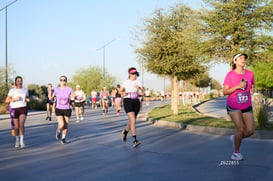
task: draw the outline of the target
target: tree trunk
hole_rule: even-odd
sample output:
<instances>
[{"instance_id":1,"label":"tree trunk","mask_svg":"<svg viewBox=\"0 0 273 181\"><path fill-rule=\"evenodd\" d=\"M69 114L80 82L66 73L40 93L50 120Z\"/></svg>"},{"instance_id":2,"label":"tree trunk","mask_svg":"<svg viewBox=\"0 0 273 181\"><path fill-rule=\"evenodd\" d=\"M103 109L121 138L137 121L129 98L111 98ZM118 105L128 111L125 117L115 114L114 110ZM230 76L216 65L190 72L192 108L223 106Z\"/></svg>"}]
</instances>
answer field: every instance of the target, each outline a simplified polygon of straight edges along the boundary
<instances>
[{"instance_id":1,"label":"tree trunk","mask_svg":"<svg viewBox=\"0 0 273 181\"><path fill-rule=\"evenodd\" d=\"M178 109L179 93L179 82L177 77L175 75L172 79L173 92L172 99L172 105L173 115L178 115Z\"/></svg>"}]
</instances>

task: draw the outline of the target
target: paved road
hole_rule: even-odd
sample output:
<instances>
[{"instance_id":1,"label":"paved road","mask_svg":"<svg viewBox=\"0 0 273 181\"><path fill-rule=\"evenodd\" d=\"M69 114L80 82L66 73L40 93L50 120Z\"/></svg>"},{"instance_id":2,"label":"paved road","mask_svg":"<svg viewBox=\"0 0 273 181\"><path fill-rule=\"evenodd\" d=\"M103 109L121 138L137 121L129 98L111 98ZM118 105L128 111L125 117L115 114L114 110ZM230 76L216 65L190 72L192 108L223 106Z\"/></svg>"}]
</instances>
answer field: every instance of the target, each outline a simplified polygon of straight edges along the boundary
<instances>
[{"instance_id":1,"label":"paved road","mask_svg":"<svg viewBox=\"0 0 273 181\"><path fill-rule=\"evenodd\" d=\"M133 148L131 138L125 143L121 143L121 131L127 123L127 118L123 111L119 117L115 115L114 110L110 110L110 115L104 116L97 110L86 109L86 119L80 123L75 123L75 115L72 118L67 139L68 145L62 145L55 140L56 121L54 117L52 122L44 120L46 114L28 117L26 125L26 133L25 137L27 148L23 149L14 149L14 137L10 137L9 120L1 120L0 139L0 181L8 181L25 180L27 181L46 180L58 181L63 180L69 181L80 180L118 181L122 180L137 181L143 180L160 181L185 180L196 181L203 180L214 181L225 180L229 181L234 180L248 180L271 181L273 177L273 159L272 155L273 147L273 140L246 139L243 144L242 151L246 159L240 162L231 162L230 158L232 151L232 147L228 136L211 135L198 133L193 133L176 129L156 127L146 122L138 121L137 126L138 139L143 143L137 148ZM143 106L143 112L161 103L159 102L152 102L150 107Z\"/></svg>"}]
</instances>

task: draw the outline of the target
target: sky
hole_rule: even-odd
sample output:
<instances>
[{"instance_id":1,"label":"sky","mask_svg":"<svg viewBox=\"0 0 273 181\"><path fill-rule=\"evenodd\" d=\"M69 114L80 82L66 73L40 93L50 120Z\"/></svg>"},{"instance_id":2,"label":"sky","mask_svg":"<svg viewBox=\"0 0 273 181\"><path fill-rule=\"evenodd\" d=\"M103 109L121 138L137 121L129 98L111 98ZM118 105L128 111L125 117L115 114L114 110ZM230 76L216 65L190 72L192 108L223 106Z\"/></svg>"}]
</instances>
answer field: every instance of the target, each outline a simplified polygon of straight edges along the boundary
<instances>
[{"instance_id":1,"label":"sky","mask_svg":"<svg viewBox=\"0 0 273 181\"><path fill-rule=\"evenodd\" d=\"M47 85L49 82L56 86L61 75L67 75L68 81L79 69L86 68L90 66L99 66L103 69L103 50L99 48L105 45L105 71L116 78L119 84L129 77L127 71L129 67L136 67L140 72L140 66L137 62L136 54L134 52L136 41L134 41L133 31L137 26L142 25L144 18L151 17L154 10L160 8L167 9L177 3L182 3L196 9L198 9L204 6L202 0L18 0L8 8L8 36L8 64L12 66L17 73L13 76L20 75L24 78L24 86L30 84ZM140 73L139 80L148 88L159 91L170 85L170 81L145 71ZM5 10L0 12L0 66L5 68ZM210 75L222 84L225 74L229 71L229 66L221 64L211 68ZM0 0L0 9L10 3L15 0Z\"/></svg>"}]
</instances>

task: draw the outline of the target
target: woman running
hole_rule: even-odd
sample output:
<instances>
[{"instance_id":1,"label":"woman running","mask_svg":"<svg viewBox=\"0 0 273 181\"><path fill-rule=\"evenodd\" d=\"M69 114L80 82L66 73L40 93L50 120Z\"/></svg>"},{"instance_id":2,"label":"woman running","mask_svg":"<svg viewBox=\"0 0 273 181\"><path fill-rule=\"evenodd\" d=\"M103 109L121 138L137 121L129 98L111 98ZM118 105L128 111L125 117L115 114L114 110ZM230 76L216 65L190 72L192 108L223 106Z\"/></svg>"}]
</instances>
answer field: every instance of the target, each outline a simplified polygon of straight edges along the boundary
<instances>
[{"instance_id":1,"label":"woman running","mask_svg":"<svg viewBox=\"0 0 273 181\"><path fill-rule=\"evenodd\" d=\"M10 104L8 108L9 110L11 121L11 134L12 136L16 136L15 130L14 127L14 119L13 121L14 117L14 111L11 106Z\"/></svg>"},{"instance_id":2,"label":"woman running","mask_svg":"<svg viewBox=\"0 0 273 181\"><path fill-rule=\"evenodd\" d=\"M86 98L84 91L80 88L80 85L78 85L76 86L75 97L75 108L77 120L77 122L80 122L80 120L83 120L84 105Z\"/></svg>"},{"instance_id":3,"label":"woman running","mask_svg":"<svg viewBox=\"0 0 273 181\"><path fill-rule=\"evenodd\" d=\"M60 79L60 86L54 89L54 92L51 99L52 99L55 95L57 100L56 105L55 113L57 118L58 123L58 127L56 133L56 138L58 141L61 137L61 130L62 132L62 137L61 142L62 144L66 144L66 140L65 139L67 134L69 121L70 120L72 109L71 111L70 103L73 99L74 101L74 93L71 87L67 86L67 77L65 76L61 76Z\"/></svg>"},{"instance_id":4,"label":"woman running","mask_svg":"<svg viewBox=\"0 0 273 181\"><path fill-rule=\"evenodd\" d=\"M227 111L231 118L237 130L236 135L231 135L230 139L232 143L234 151L231 157L234 160L242 160L243 156L240 152L240 146L243 138L247 138L253 134L255 130L255 125L252 108L251 95L255 91L254 84L254 75L250 70L245 69L247 54L236 54L233 58L232 66L232 70L227 74L224 81L224 85L223 94L228 95L227 102Z\"/></svg>"},{"instance_id":5,"label":"woman running","mask_svg":"<svg viewBox=\"0 0 273 181\"><path fill-rule=\"evenodd\" d=\"M146 105L149 106L149 104L150 94L151 94L149 89L148 87L145 91L145 97Z\"/></svg>"},{"instance_id":6,"label":"woman running","mask_svg":"<svg viewBox=\"0 0 273 181\"><path fill-rule=\"evenodd\" d=\"M97 109L97 92L94 90L92 90L91 94L92 108L95 109L93 108Z\"/></svg>"},{"instance_id":7,"label":"woman running","mask_svg":"<svg viewBox=\"0 0 273 181\"><path fill-rule=\"evenodd\" d=\"M15 130L14 127L14 119L13 121L14 115L14 111L11 106L10 104L8 108L9 110L11 121L11 134L12 136L16 136ZM15 83L12 84L13 88L16 88Z\"/></svg>"},{"instance_id":8,"label":"woman running","mask_svg":"<svg viewBox=\"0 0 273 181\"><path fill-rule=\"evenodd\" d=\"M120 86L119 83L115 89L115 105L117 113L118 116L120 114L121 104L121 98L122 100L121 95L119 92L120 92Z\"/></svg>"},{"instance_id":9,"label":"woman running","mask_svg":"<svg viewBox=\"0 0 273 181\"><path fill-rule=\"evenodd\" d=\"M52 84L49 83L47 87L46 100L47 111L47 115L46 120L47 120L51 121L51 117L53 108L53 101L51 99L53 92L52 88Z\"/></svg>"},{"instance_id":10,"label":"woman running","mask_svg":"<svg viewBox=\"0 0 273 181\"><path fill-rule=\"evenodd\" d=\"M9 103L13 111L13 116L14 128L16 137L15 148L21 147L22 149L26 146L24 142L25 124L26 119L27 115L27 102L29 102L29 94L27 89L22 87L23 81L22 77L18 75L15 79L15 88L10 89L8 95L5 102Z\"/></svg>"},{"instance_id":11,"label":"woman running","mask_svg":"<svg viewBox=\"0 0 273 181\"><path fill-rule=\"evenodd\" d=\"M123 142L126 142L128 133L131 129L131 133L134 140L133 143L133 147L137 147L140 143L137 139L136 134L136 117L140 110L140 108L139 93L138 95L139 90L143 90L143 88L141 82L135 79L139 76L139 74L136 69L137 68L131 67L128 71L129 75L129 79L123 82L123 83L119 91L120 94L123 94L123 90L125 90L124 101L124 108L126 113L127 113L129 120L129 122L126 127L122 132L122 138Z\"/></svg>"},{"instance_id":12,"label":"woman running","mask_svg":"<svg viewBox=\"0 0 273 181\"><path fill-rule=\"evenodd\" d=\"M103 114L107 114L108 112L109 97L110 96L109 92L105 86L102 91L100 93L100 99L102 104L102 108Z\"/></svg>"}]
</instances>

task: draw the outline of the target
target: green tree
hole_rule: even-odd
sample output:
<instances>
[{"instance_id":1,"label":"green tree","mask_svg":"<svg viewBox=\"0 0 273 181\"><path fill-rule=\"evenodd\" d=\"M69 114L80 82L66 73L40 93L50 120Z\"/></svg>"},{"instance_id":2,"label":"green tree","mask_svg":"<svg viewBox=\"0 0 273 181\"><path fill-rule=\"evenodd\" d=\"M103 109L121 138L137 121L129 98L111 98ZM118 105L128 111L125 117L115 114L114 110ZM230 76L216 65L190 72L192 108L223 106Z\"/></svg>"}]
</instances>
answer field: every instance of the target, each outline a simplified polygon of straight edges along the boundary
<instances>
[{"instance_id":1,"label":"green tree","mask_svg":"<svg viewBox=\"0 0 273 181\"><path fill-rule=\"evenodd\" d=\"M272 74L273 62L273 46L269 46L269 44L271 44L270 40L269 42L265 40L264 43L266 46L265 51L262 52L259 58L259 60L253 62L251 69L254 73L255 77L255 84L257 89L262 91L262 92L265 96L269 96L272 97L273 95L273 78Z\"/></svg>"},{"instance_id":2,"label":"green tree","mask_svg":"<svg viewBox=\"0 0 273 181\"><path fill-rule=\"evenodd\" d=\"M192 79L190 81L192 84L199 88L204 88L209 86L211 81L211 77L210 79L208 72L204 72L206 73L200 74L196 76Z\"/></svg>"},{"instance_id":3,"label":"green tree","mask_svg":"<svg viewBox=\"0 0 273 181\"><path fill-rule=\"evenodd\" d=\"M39 85L35 84L29 84L28 87L29 94L30 100L27 105L28 109L35 110L46 110L45 94L43 90Z\"/></svg>"},{"instance_id":4,"label":"green tree","mask_svg":"<svg viewBox=\"0 0 273 181\"><path fill-rule=\"evenodd\" d=\"M16 72L12 69L14 68L10 65L8 67L8 86L9 86L8 88L7 90L6 83L6 74L5 70L6 71L5 67L0 67L0 91L1 89L0 94L0 104L4 103L9 90L8 90L10 88L12 88L13 84L13 80L11 79L12 75Z\"/></svg>"},{"instance_id":5,"label":"green tree","mask_svg":"<svg viewBox=\"0 0 273 181\"><path fill-rule=\"evenodd\" d=\"M76 85L80 85L86 94L88 96L93 89L97 90L97 91L102 89L105 85L110 91L110 88L114 86L114 84L116 81L115 77L112 76L106 73L105 76L105 78L103 78L102 70L99 66L95 67L90 66L86 68L82 68L76 71L76 73L72 76L72 80L67 83L74 89L75 89Z\"/></svg>"},{"instance_id":6,"label":"green tree","mask_svg":"<svg viewBox=\"0 0 273 181\"><path fill-rule=\"evenodd\" d=\"M205 52L216 61L228 62L232 61L232 57L235 53L242 52L246 53L250 55L249 64L254 60L259 59L261 53L263 52L267 42L272 44L272 36L268 36L272 30L273 24L273 1L263 0L256 1L250 0L203 0L210 6L208 9L204 10L202 18L204 21L204 34L207 36L203 38L205 42L203 47Z\"/></svg>"},{"instance_id":7,"label":"green tree","mask_svg":"<svg viewBox=\"0 0 273 181\"><path fill-rule=\"evenodd\" d=\"M222 85L215 79L212 78L211 81L211 88L214 89L218 90L218 91L222 89Z\"/></svg>"},{"instance_id":8,"label":"green tree","mask_svg":"<svg viewBox=\"0 0 273 181\"><path fill-rule=\"evenodd\" d=\"M38 99L42 101L46 100L45 99L45 95L42 89L39 85L35 84L30 84L28 85L29 97L30 97L34 99Z\"/></svg>"},{"instance_id":9,"label":"green tree","mask_svg":"<svg viewBox=\"0 0 273 181\"><path fill-rule=\"evenodd\" d=\"M172 107L174 116L178 114L179 83L179 80L187 80L200 73L205 71L205 67L202 63L203 59L201 58L199 49L200 41L199 27L197 27L198 23L197 13L188 7L181 5L176 5L175 7L171 7L166 14L162 9L156 10L153 17L144 20L144 28L139 31L141 32L136 32L136 36L142 46L136 49L135 51L141 64L150 72L171 78L172 86Z\"/></svg>"}]
</instances>

